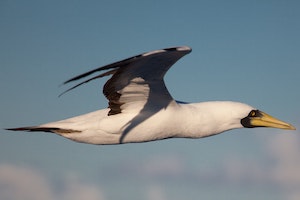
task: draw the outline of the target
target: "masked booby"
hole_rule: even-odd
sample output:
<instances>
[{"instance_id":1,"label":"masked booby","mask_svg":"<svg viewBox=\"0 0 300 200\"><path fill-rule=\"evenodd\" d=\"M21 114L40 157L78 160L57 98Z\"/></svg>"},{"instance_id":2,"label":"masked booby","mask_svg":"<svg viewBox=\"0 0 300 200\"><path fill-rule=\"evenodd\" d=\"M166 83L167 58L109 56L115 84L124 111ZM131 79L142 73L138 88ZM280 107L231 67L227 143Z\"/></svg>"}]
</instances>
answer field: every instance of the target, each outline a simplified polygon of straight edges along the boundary
<instances>
[{"instance_id":1,"label":"masked booby","mask_svg":"<svg viewBox=\"0 0 300 200\"><path fill-rule=\"evenodd\" d=\"M54 133L77 142L92 144L115 144L145 142L170 138L199 138L206 137L218 134L228 130L239 128L269 127L282 129L295 130L294 126L277 119L253 107L243 103L228 101L219 101L195 103L186 103L175 101L169 93L164 82L164 76L170 67L182 57L191 52L191 48L185 46L168 48L145 53L98 68L82 74L68 80L64 84L79 80L99 71L101 73L80 83L72 87L66 91L64 93L90 81L107 76L112 76L105 84L103 88L103 92L108 101L108 108L67 119L35 126L6 129L14 131L29 131L33 132L40 131Z\"/></svg>"}]
</instances>

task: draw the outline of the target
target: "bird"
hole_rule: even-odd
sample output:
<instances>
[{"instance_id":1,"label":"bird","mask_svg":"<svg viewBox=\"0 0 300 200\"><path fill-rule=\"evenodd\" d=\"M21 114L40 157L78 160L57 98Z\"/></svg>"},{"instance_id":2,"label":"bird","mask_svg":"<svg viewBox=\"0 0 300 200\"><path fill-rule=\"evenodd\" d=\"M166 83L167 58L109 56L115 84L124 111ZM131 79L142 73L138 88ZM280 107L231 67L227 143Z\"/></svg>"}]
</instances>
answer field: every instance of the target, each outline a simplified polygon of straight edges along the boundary
<instances>
[{"instance_id":1,"label":"bird","mask_svg":"<svg viewBox=\"0 0 300 200\"><path fill-rule=\"evenodd\" d=\"M180 59L192 51L191 47L185 46L179 46L147 52L110 64L95 69L79 75L64 82L63 84L79 81L85 78L87 79L76 84L61 94L62 95L80 86L89 82L106 76L110 77L103 87L103 93L108 101L108 107L103 109L78 116L62 120L35 126L30 126L15 128L9 128L6 130L17 131L40 132L47 132L54 133L76 142L99 145L108 145L130 143L139 143L174 138L201 138L216 135L232 129L245 128L265 127L292 130L296 130L294 126L285 122L275 118L264 112L244 103L231 101L214 101L194 103L183 102L174 100L168 90L164 81L164 77L167 71ZM96 76L90 77L93 73L98 73Z\"/></svg>"}]
</instances>

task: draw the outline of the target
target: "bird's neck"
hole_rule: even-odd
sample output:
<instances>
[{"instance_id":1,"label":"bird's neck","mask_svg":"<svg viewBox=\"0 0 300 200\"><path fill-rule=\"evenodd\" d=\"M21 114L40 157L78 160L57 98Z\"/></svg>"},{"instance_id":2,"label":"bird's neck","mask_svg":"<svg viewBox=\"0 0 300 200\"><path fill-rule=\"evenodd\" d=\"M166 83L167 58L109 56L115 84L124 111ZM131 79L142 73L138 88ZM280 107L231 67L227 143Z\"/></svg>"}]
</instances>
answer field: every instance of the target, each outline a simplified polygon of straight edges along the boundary
<instances>
[{"instance_id":1,"label":"bird's neck","mask_svg":"<svg viewBox=\"0 0 300 200\"><path fill-rule=\"evenodd\" d=\"M239 122L239 120L235 118L234 108L240 105L240 103L227 101L216 101L212 102L195 103L187 104L181 104L182 109L186 112L186 116L192 116L186 119L183 115L181 120L185 120L186 127L183 127L184 131L183 131L185 135L182 137L190 136L191 138L195 138L206 137L218 134L231 129L242 128L242 126Z\"/></svg>"}]
</instances>

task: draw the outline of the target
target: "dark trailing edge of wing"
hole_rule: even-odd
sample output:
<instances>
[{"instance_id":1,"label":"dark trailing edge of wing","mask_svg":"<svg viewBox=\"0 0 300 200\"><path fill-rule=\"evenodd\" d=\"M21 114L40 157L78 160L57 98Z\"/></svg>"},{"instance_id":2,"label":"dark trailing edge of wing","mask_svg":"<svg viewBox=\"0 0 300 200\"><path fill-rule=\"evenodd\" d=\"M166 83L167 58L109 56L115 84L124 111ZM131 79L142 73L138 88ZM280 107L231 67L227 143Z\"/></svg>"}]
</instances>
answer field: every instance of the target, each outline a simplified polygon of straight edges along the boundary
<instances>
[{"instance_id":1,"label":"dark trailing edge of wing","mask_svg":"<svg viewBox=\"0 0 300 200\"><path fill-rule=\"evenodd\" d=\"M140 54L123 60L107 65L103 66L87 72L79 75L68 80L63 83L64 84L70 83L71 82L76 81L83 78L88 76L96 72L106 70L113 69L109 71L108 71L97 76L93 77L74 86L68 89L59 95L60 96L82 85L95 79L110 75L112 75L118 70L114 68L119 68L123 66L125 66L137 59L144 56L152 55L151 52L145 52L147 53ZM190 53L192 49L188 47L174 47L170 48L162 49L161 51L185 51L188 53ZM155 54L157 52L155 51L151 51ZM158 53L161 53L159 49L158 51L157 49Z\"/></svg>"}]
</instances>

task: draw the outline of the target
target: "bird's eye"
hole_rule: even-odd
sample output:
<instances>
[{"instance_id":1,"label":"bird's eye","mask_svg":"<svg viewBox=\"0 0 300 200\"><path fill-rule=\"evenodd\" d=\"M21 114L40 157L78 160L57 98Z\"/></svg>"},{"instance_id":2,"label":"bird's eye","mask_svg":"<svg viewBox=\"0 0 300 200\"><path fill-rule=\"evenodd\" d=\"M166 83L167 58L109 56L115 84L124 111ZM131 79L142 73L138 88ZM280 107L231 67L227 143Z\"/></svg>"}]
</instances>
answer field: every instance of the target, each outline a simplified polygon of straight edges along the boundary
<instances>
[{"instance_id":1,"label":"bird's eye","mask_svg":"<svg viewBox=\"0 0 300 200\"><path fill-rule=\"evenodd\" d=\"M258 110L253 110L249 113L249 117L258 117L260 115Z\"/></svg>"}]
</instances>

